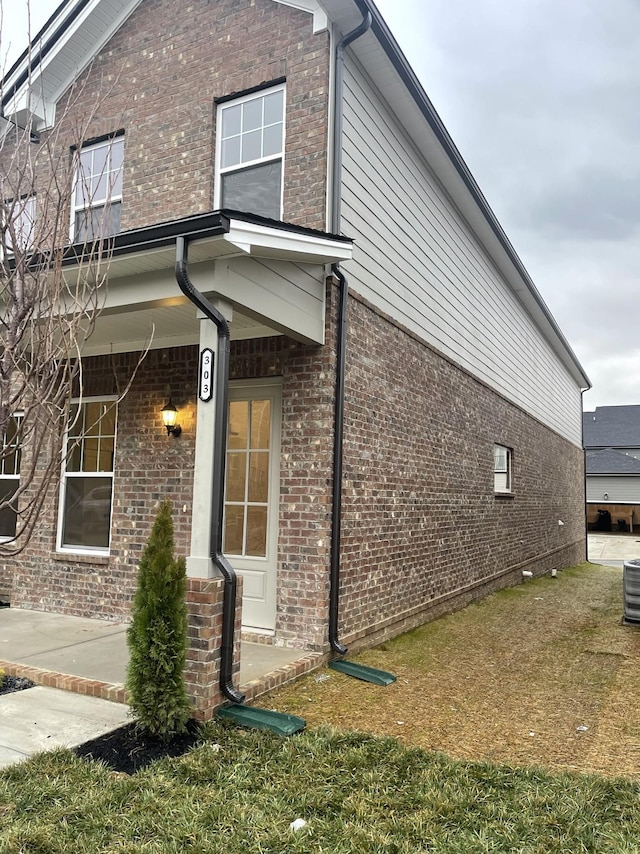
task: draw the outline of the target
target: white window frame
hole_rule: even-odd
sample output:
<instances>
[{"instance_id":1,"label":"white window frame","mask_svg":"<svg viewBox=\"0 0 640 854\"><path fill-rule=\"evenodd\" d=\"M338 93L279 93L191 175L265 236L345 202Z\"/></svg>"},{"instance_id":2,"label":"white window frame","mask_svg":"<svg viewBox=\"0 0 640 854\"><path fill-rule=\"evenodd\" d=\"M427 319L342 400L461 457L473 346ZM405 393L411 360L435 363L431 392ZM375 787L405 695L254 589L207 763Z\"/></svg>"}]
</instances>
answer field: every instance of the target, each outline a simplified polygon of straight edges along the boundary
<instances>
[{"instance_id":1,"label":"white window frame","mask_svg":"<svg viewBox=\"0 0 640 854\"><path fill-rule=\"evenodd\" d=\"M116 414L114 430L114 468L109 472L67 472L66 468L67 464L69 433L69 425L65 431L63 442L62 464L58 504L58 512L56 546L56 551L61 553L100 556L109 555L110 551L114 494L113 489L115 465L115 453L117 445L117 428L118 424L117 409L118 395L98 395L73 399L70 404L82 406L94 402L109 403L113 401L116 405ZM111 482L111 503L109 515L109 545L105 548L76 545L63 545L62 539L63 535L66 492L67 479L71 478L90 477L102 478Z\"/></svg>"},{"instance_id":2,"label":"white window frame","mask_svg":"<svg viewBox=\"0 0 640 854\"><path fill-rule=\"evenodd\" d=\"M14 227L23 244L19 247L19 251L26 252L32 248L34 241L34 234L36 211L36 197L34 193L23 195L18 199L6 202L6 208L14 213ZM7 251L12 258L15 253L13 247L9 245L9 236L7 233Z\"/></svg>"},{"instance_id":3,"label":"white window frame","mask_svg":"<svg viewBox=\"0 0 640 854\"><path fill-rule=\"evenodd\" d=\"M76 242L76 215L80 212L100 208L106 209L107 205L111 205L115 202L122 204L122 189L124 165L124 134L118 134L91 144L85 145L75 150L74 177L71 199L70 212L70 239L72 243ZM105 156L104 165L101 171L93 173L92 178L104 174L112 175L111 163L113 148L115 144L122 145L122 165L113 175L108 182L108 188L103 196L96 196L93 190L90 198L86 199L86 192L90 189L85 183L82 204L78 204L77 195L78 184L86 182L87 178L82 179L80 171L80 159L82 154L89 152L95 152L105 148ZM114 184L119 180L120 186L120 192L113 192ZM102 236L114 236L106 234Z\"/></svg>"},{"instance_id":4,"label":"white window frame","mask_svg":"<svg viewBox=\"0 0 640 854\"><path fill-rule=\"evenodd\" d=\"M16 490L19 489L21 476L20 477L22 445L19 440L16 446L16 450L20 455L20 461L17 467L17 473L13 474L6 474L4 471L4 465L5 461L4 456L0 460L0 481L10 480L17 481ZM18 422L18 436L19 438L20 425L24 416L23 411L16 411L10 416ZM16 538L17 532L17 509L16 511L16 533L12 536L7 536L0 534L0 542L11 542ZM5 434L2 438L2 448L3 452L8 447Z\"/></svg>"},{"instance_id":5,"label":"white window frame","mask_svg":"<svg viewBox=\"0 0 640 854\"><path fill-rule=\"evenodd\" d=\"M511 493L512 489L512 467L513 453L512 449L507 446L499 444L494 444L493 450L494 464L494 493Z\"/></svg>"},{"instance_id":6,"label":"white window frame","mask_svg":"<svg viewBox=\"0 0 640 854\"><path fill-rule=\"evenodd\" d=\"M282 83L267 88L261 89L237 98L223 101L217 105L216 127L215 164L214 197L214 208L219 209L222 204L222 187L224 175L241 172L260 165L281 161L281 180L279 206L279 220L283 215L285 158L286 114L286 84ZM283 94L282 131L282 141L280 153L240 162L228 167L222 167L222 118L225 110L274 94L280 90Z\"/></svg>"}]
</instances>

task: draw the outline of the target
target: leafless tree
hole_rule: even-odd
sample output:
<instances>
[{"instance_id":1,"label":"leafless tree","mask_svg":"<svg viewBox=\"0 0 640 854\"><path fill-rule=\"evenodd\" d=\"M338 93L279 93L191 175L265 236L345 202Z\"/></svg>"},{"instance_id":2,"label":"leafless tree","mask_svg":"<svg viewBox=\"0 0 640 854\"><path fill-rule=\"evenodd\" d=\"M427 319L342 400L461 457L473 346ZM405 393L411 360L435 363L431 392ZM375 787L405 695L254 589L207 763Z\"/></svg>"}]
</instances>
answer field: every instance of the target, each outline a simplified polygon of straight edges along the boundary
<instances>
[{"instance_id":1,"label":"leafless tree","mask_svg":"<svg viewBox=\"0 0 640 854\"><path fill-rule=\"evenodd\" d=\"M36 135L31 127L5 122L0 143L0 536L0 555L18 554L32 537L49 490L60 471L64 435L73 412L72 399L82 396L83 349L104 303L112 244L109 201L91 208L97 176L84 173L79 154L100 106L100 97L87 109L87 94L77 82L58 109L54 126ZM72 223L72 194L82 195L86 203L86 221ZM111 189L119 174L109 170L103 177ZM76 109L81 94L83 109ZM133 377L120 392L124 395Z\"/></svg>"}]
</instances>

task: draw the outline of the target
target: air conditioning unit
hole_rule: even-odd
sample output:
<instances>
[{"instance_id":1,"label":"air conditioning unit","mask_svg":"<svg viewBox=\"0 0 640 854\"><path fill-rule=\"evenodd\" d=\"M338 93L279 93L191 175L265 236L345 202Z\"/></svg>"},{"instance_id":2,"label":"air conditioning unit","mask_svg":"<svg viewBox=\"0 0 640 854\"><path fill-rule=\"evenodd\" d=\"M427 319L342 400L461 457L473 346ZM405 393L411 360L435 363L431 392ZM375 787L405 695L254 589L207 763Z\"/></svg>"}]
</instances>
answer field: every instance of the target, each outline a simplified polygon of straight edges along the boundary
<instances>
[{"instance_id":1,"label":"air conditioning unit","mask_svg":"<svg viewBox=\"0 0 640 854\"><path fill-rule=\"evenodd\" d=\"M640 559L625 561L623 565L623 623L633 625L640 625Z\"/></svg>"}]
</instances>

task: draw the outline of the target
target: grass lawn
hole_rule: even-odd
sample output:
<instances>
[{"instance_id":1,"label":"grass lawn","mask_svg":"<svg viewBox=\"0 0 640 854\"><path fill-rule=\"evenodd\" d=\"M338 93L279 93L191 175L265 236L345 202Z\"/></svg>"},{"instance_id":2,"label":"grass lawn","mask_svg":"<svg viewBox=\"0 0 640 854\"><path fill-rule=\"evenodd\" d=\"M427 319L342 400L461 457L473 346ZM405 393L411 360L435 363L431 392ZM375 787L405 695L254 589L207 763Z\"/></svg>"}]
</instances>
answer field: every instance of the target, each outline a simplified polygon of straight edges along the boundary
<instances>
[{"instance_id":1,"label":"grass lawn","mask_svg":"<svg viewBox=\"0 0 640 854\"><path fill-rule=\"evenodd\" d=\"M640 701L637 655L640 631L621 627L620 571L584 566L504 592L361 656L362 661L398 672L398 683L380 689L329 671L315 674L260 704L302 713L310 725L306 732L288 739L212 723L205 728L202 744L178 759L160 761L133 776L119 775L65 751L44 754L0 772L0 852L79 852L209 852L270 854L422 851L467 854L486 852L640 852L640 797L637 730ZM606 773L597 775L550 769L594 767ZM308 822L300 831L288 827L298 817Z\"/></svg>"},{"instance_id":2,"label":"grass lawn","mask_svg":"<svg viewBox=\"0 0 640 854\"><path fill-rule=\"evenodd\" d=\"M572 774L551 775L540 770L514 769L487 764L451 761L442 755L408 747L394 739L322 729L311 730L289 739L219 725L208 727L209 740L179 759L163 760L132 777L111 774L98 764L79 759L68 752L45 753L22 765L10 767L0 775L0 852L63 852L69 854L112 852L223 852L227 854L293 854L297 852L363 852L458 852L464 854L487 852L637 852L640 836L639 788L633 782ZM297 818L306 819L307 827L293 832L288 826Z\"/></svg>"},{"instance_id":3,"label":"grass lawn","mask_svg":"<svg viewBox=\"0 0 640 854\"><path fill-rule=\"evenodd\" d=\"M500 592L443 619L435 620L376 649L347 657L397 674L397 682L383 689L328 670L315 673L270 697L272 707L303 716L309 725L326 723L399 738L408 745L442 751L451 757L523 765L540 765L549 769L597 772L611 776L628 775L640 780L640 629L622 626L622 569L586 564L559 572L557 580L547 576Z\"/></svg>"}]
</instances>

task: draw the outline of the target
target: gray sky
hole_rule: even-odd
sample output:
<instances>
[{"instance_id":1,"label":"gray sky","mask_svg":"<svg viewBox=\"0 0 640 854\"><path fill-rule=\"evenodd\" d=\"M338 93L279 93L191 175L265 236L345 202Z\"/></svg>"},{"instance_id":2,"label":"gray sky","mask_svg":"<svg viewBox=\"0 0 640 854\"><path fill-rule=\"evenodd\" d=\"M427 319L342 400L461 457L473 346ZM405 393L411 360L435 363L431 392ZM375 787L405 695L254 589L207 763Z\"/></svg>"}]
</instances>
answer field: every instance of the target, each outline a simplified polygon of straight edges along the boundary
<instances>
[{"instance_id":1,"label":"gray sky","mask_svg":"<svg viewBox=\"0 0 640 854\"><path fill-rule=\"evenodd\" d=\"M640 1L632 0L376 0L379 7L514 246L595 386L584 397L586 410L601 405L640 403L640 336L636 337L640 312L640 153ZM26 46L26 0L5 0L2 56L11 40L11 60ZM56 0L31 0L32 30L37 31L58 4Z\"/></svg>"}]
</instances>

